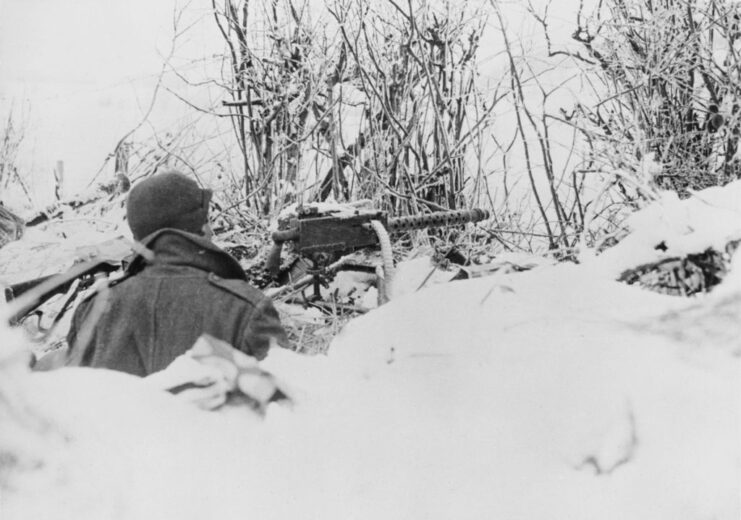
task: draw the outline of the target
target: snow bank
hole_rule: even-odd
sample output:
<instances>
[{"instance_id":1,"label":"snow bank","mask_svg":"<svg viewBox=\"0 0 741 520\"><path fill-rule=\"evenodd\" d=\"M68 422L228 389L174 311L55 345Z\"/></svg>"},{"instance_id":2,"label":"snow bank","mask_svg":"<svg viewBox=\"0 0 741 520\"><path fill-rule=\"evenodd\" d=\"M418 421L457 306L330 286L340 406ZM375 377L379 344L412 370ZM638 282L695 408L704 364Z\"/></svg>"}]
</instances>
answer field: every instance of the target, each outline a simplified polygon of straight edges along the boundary
<instances>
[{"instance_id":1,"label":"snow bank","mask_svg":"<svg viewBox=\"0 0 741 520\"><path fill-rule=\"evenodd\" d=\"M692 253L700 253L710 248L723 252L729 242L741 239L741 181L736 181L723 187L712 187L693 193L689 199L680 200L674 192L664 192L660 200L632 214L625 222L631 233L617 245L601 254L597 266L607 277L617 278L622 271L643 264L659 261L668 258L682 257ZM595 258L587 254L582 260L588 263Z\"/></svg>"},{"instance_id":2,"label":"snow bank","mask_svg":"<svg viewBox=\"0 0 741 520\"><path fill-rule=\"evenodd\" d=\"M738 357L694 350L694 346L673 343L667 334L648 334L638 323L666 312L678 312L677 300L586 277L577 266L563 266L550 270L457 283L402 299L352 323L331 349L331 364L351 373L380 417L394 410L388 429L375 428L373 435L409 443L398 455L399 466L424 467L405 503L411 508L415 500L430 508L422 517L497 518L738 518L740 394ZM738 316L717 324L741 335ZM395 471L390 467L386 482L395 480Z\"/></svg>"},{"instance_id":3,"label":"snow bank","mask_svg":"<svg viewBox=\"0 0 741 520\"><path fill-rule=\"evenodd\" d=\"M568 518L735 519L739 517L739 357L679 342L661 331L646 331L643 321L683 311L683 301L584 276L578 265L561 267L440 285L406 296L354 321L335 341L328 357L303 357L284 350L274 350L262 366L290 382L297 403L293 409L272 406L264 423L237 409L221 415L196 412L169 396L146 389L136 378L101 370L71 369L28 376L23 382L27 405L61 432L42 472L30 473L1 502L3 519L36 517L51 518L321 518ZM723 326L738 332L738 320L728 319Z\"/></svg>"}]
</instances>

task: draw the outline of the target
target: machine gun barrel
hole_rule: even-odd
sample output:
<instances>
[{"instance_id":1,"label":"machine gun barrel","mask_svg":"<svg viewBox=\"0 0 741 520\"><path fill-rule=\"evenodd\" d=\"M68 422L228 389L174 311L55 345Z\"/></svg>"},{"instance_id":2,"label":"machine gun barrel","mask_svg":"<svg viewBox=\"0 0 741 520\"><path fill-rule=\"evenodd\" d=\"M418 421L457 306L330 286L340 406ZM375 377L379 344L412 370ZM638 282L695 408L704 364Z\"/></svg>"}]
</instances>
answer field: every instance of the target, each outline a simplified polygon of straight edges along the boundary
<instances>
[{"instance_id":1,"label":"machine gun barrel","mask_svg":"<svg viewBox=\"0 0 741 520\"><path fill-rule=\"evenodd\" d=\"M387 227L390 232L400 232L409 230L459 225L468 223L477 222L488 219L490 215L488 211L477 208L467 210L455 210L435 212L431 214L401 217L392 218L388 219Z\"/></svg>"}]
</instances>

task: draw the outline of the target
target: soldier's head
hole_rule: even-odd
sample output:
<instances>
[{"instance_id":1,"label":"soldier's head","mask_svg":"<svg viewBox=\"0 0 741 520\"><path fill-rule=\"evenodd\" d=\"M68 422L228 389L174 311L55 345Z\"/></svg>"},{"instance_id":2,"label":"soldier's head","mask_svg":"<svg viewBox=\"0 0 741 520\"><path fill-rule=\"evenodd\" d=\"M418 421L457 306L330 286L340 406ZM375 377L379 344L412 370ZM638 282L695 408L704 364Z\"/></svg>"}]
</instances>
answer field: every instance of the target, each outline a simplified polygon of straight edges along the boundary
<instances>
[{"instance_id":1,"label":"soldier's head","mask_svg":"<svg viewBox=\"0 0 741 520\"><path fill-rule=\"evenodd\" d=\"M210 236L210 229L208 223L208 210L212 194L210 190L200 188L196 181L177 171L170 171L156 174L134 185L128 196L126 210L128 223L135 240L139 241L158 230L165 228L172 228L196 234Z\"/></svg>"}]
</instances>

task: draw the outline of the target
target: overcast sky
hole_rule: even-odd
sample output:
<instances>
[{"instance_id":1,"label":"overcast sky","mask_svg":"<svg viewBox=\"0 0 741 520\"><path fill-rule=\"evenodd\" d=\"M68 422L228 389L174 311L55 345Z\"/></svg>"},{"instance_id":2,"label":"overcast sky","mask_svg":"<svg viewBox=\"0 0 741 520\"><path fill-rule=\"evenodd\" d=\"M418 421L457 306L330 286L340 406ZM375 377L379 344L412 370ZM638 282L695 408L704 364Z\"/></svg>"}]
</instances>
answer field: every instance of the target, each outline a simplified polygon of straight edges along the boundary
<instances>
[{"instance_id":1,"label":"overcast sky","mask_svg":"<svg viewBox=\"0 0 741 520\"><path fill-rule=\"evenodd\" d=\"M157 48L166 49L171 31L170 23L173 0L128 0L124 1L104 0L2 0L2 16L0 20L0 70L4 81L73 83L100 86L128 78L156 72L158 65Z\"/></svg>"},{"instance_id":2,"label":"overcast sky","mask_svg":"<svg viewBox=\"0 0 741 520\"><path fill-rule=\"evenodd\" d=\"M154 83L162 65L162 57L170 51L174 0L67 0L0 0L0 113L4 115L12 102L16 115L22 114L28 127L24 153L25 166L37 172L36 184L44 183L56 160L64 159L69 191L73 192L84 185L122 135L140 120L149 102ZM203 34L192 30L188 37L195 40L191 44L202 47Z\"/></svg>"}]
</instances>

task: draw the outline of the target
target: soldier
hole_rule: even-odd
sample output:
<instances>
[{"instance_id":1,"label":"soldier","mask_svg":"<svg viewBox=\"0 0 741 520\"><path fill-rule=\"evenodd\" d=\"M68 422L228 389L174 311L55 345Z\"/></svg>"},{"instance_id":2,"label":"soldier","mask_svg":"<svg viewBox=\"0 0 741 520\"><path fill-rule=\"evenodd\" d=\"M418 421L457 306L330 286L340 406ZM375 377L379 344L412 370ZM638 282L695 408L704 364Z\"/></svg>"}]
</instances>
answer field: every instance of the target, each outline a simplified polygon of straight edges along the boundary
<instances>
[{"instance_id":1,"label":"soldier","mask_svg":"<svg viewBox=\"0 0 741 520\"><path fill-rule=\"evenodd\" d=\"M142 376L161 370L191 347L201 334L207 333L258 359L264 359L272 343L288 346L287 337L271 300L247 282L245 273L235 259L212 243L207 214L212 191L200 188L195 181L178 172L168 172L155 175L134 185L127 199L127 219L134 238L153 253L136 257L127 268L125 277L80 303L74 314L68 336L70 364L114 369Z\"/></svg>"}]
</instances>

